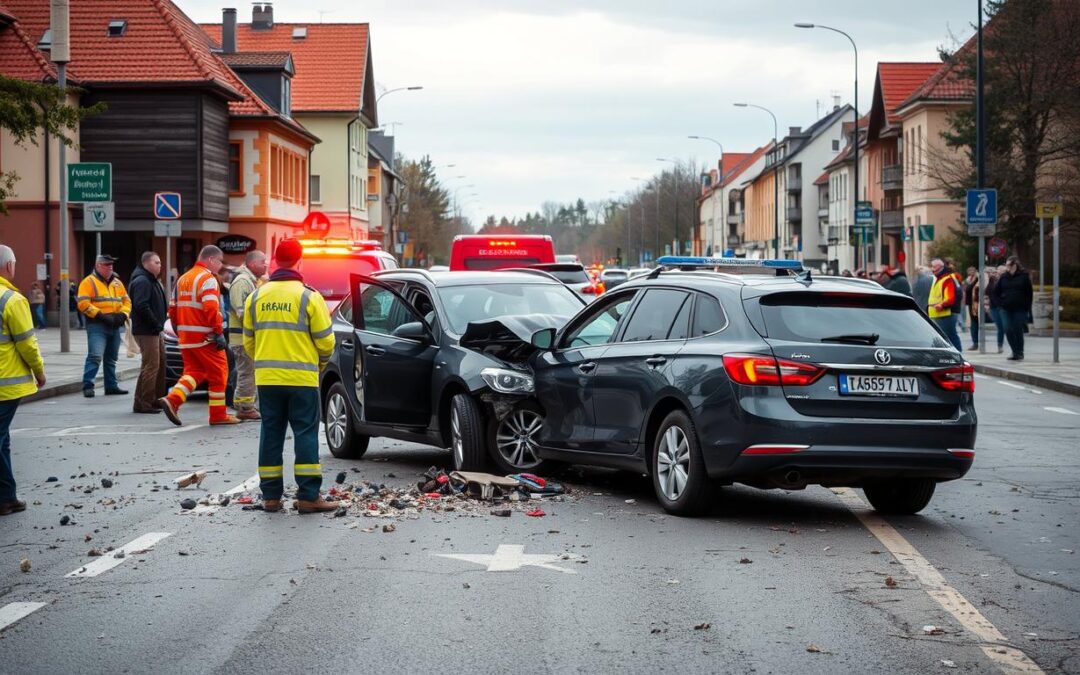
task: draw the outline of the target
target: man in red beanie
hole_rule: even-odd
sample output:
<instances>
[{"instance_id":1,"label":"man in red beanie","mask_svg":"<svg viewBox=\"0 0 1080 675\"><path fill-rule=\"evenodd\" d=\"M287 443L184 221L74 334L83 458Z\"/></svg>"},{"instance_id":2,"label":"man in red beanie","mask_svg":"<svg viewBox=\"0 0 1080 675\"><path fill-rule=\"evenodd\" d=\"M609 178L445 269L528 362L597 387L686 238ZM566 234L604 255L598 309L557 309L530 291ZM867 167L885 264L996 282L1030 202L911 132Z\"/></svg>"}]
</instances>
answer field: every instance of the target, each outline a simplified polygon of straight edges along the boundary
<instances>
[{"instance_id":1,"label":"man in red beanie","mask_svg":"<svg viewBox=\"0 0 1080 675\"><path fill-rule=\"evenodd\" d=\"M279 511L284 490L283 454L286 429L291 426L294 436L294 476L298 485L296 507L302 513L334 511L338 504L322 499L318 435L320 415L319 376L329 361L335 344L330 315L324 299L317 291L305 285L298 269L304 249L296 239L284 239L275 249L275 258L278 268L266 283L249 296L243 311L243 348L254 361L255 379L260 403L261 427L258 470L264 511Z\"/></svg>"}]
</instances>

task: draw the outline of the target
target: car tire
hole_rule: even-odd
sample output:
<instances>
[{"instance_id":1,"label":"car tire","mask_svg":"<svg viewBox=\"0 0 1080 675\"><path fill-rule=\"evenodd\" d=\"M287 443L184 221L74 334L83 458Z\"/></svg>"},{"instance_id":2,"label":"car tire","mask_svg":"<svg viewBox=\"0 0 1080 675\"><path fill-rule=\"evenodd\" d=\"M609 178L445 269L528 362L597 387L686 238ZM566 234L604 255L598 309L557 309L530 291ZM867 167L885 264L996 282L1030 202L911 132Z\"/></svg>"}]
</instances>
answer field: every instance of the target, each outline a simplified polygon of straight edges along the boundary
<instances>
[{"instance_id":1,"label":"car tire","mask_svg":"<svg viewBox=\"0 0 1080 675\"><path fill-rule=\"evenodd\" d=\"M874 482L864 486L863 490L866 497L875 510L883 514L902 515L911 515L917 513L927 506L935 492L936 482L930 479L898 479L898 480Z\"/></svg>"},{"instance_id":2,"label":"car tire","mask_svg":"<svg viewBox=\"0 0 1080 675\"><path fill-rule=\"evenodd\" d=\"M450 414L450 432L453 468L458 471L481 471L485 469L487 456L483 421L478 404L469 394L456 394L452 400Z\"/></svg>"},{"instance_id":3,"label":"car tire","mask_svg":"<svg viewBox=\"0 0 1080 675\"><path fill-rule=\"evenodd\" d=\"M491 419L488 424L488 446L491 459L500 472L504 474L515 474L525 472L541 474L550 469L550 462L540 459L537 453L539 447L538 439L544 416L543 411L537 403L527 400L520 403L502 420Z\"/></svg>"},{"instance_id":4,"label":"car tire","mask_svg":"<svg viewBox=\"0 0 1080 675\"><path fill-rule=\"evenodd\" d=\"M330 387L324 402L324 429L327 442L332 455L340 459L361 459L368 449L370 437L357 432L348 401L346 387L340 382L336 382Z\"/></svg>"},{"instance_id":5,"label":"car tire","mask_svg":"<svg viewBox=\"0 0 1080 675\"><path fill-rule=\"evenodd\" d=\"M656 495L662 507L670 514L683 516L699 515L708 508L710 495L710 483L705 467L695 427L687 414L681 410L676 410L667 415L659 427L656 437L652 441L652 450L650 458L650 470Z\"/></svg>"}]
</instances>

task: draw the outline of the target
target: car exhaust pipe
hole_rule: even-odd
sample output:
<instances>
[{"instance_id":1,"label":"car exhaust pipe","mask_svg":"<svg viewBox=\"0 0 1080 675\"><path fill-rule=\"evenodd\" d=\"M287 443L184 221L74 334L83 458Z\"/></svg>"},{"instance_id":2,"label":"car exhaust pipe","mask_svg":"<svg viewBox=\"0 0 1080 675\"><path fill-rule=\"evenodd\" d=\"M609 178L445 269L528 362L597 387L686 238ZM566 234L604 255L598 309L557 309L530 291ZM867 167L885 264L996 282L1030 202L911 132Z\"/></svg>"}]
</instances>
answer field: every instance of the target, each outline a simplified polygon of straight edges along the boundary
<instances>
[{"instance_id":1,"label":"car exhaust pipe","mask_svg":"<svg viewBox=\"0 0 1080 675\"><path fill-rule=\"evenodd\" d=\"M796 485L802 482L802 478L799 471L792 470L785 474L784 479L787 484L792 485Z\"/></svg>"}]
</instances>

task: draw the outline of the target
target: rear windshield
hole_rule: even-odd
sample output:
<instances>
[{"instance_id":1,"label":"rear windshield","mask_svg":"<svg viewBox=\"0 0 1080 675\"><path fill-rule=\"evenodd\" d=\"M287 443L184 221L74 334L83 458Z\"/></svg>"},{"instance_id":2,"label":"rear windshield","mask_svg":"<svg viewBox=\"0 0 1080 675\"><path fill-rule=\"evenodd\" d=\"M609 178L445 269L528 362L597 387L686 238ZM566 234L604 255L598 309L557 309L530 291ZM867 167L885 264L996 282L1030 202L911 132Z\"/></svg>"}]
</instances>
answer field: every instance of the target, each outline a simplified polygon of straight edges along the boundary
<instances>
[{"instance_id":1,"label":"rear windshield","mask_svg":"<svg viewBox=\"0 0 1080 675\"><path fill-rule=\"evenodd\" d=\"M844 343L843 336L878 336L873 344L880 346L946 348L949 344L916 308L910 299L885 296L859 294L801 293L778 293L761 298L760 303L768 338L781 340L814 343ZM856 338L850 340L853 345L859 343Z\"/></svg>"},{"instance_id":2,"label":"rear windshield","mask_svg":"<svg viewBox=\"0 0 1080 675\"><path fill-rule=\"evenodd\" d=\"M566 284L589 283L589 278L582 268L581 270L565 270L561 271L549 270L543 270L553 276L561 282Z\"/></svg>"},{"instance_id":3,"label":"rear windshield","mask_svg":"<svg viewBox=\"0 0 1080 675\"><path fill-rule=\"evenodd\" d=\"M542 262L538 257L467 257L465 260L465 270L488 271L514 267L523 267L538 264Z\"/></svg>"}]
</instances>

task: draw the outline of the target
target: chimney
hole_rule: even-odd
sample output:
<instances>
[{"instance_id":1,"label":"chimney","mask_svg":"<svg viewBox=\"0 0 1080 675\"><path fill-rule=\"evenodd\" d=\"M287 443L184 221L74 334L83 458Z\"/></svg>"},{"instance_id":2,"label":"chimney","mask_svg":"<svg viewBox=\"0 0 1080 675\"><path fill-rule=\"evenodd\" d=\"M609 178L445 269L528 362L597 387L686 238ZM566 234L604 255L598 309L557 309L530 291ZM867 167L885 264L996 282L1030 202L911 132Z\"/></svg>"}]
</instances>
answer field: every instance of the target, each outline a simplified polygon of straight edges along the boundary
<instances>
[{"instance_id":1,"label":"chimney","mask_svg":"<svg viewBox=\"0 0 1080 675\"><path fill-rule=\"evenodd\" d=\"M841 98L840 94L833 93L833 100L834 106L833 110L836 111L840 109L841 105Z\"/></svg>"},{"instance_id":2,"label":"chimney","mask_svg":"<svg viewBox=\"0 0 1080 675\"><path fill-rule=\"evenodd\" d=\"M270 30L273 26L273 8L271 3L268 2L254 3L251 24L253 30Z\"/></svg>"},{"instance_id":3,"label":"chimney","mask_svg":"<svg viewBox=\"0 0 1080 675\"><path fill-rule=\"evenodd\" d=\"M796 136L800 135L802 130L800 126L793 126L789 128L789 136Z\"/></svg>"},{"instance_id":4,"label":"chimney","mask_svg":"<svg viewBox=\"0 0 1080 675\"><path fill-rule=\"evenodd\" d=\"M222 53L227 54L231 54L236 52L237 27L237 10L234 8L223 8L222 35Z\"/></svg>"}]
</instances>

